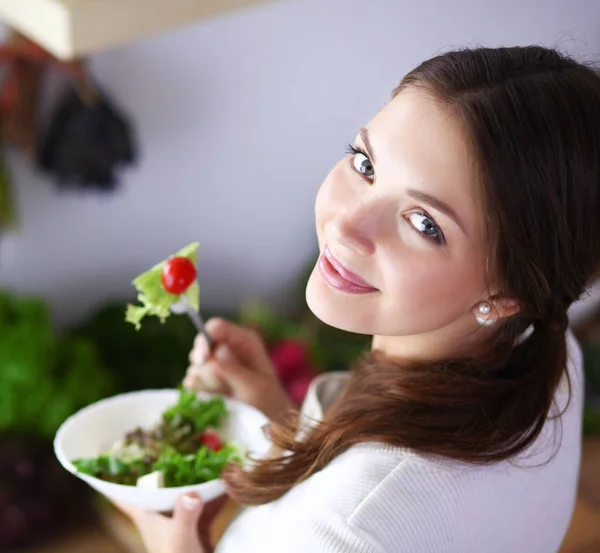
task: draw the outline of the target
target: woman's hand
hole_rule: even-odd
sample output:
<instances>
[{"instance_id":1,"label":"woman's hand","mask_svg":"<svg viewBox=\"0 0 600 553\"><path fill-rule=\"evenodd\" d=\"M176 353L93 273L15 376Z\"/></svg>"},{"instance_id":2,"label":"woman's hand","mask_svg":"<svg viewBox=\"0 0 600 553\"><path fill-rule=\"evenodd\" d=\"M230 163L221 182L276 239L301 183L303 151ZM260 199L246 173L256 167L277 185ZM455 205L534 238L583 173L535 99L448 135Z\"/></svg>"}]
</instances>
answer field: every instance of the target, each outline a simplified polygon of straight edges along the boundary
<instances>
[{"instance_id":1,"label":"woman's hand","mask_svg":"<svg viewBox=\"0 0 600 553\"><path fill-rule=\"evenodd\" d=\"M180 497L172 516L170 517L161 514L119 504L116 506L122 511L129 516L138 529L147 552L152 553L211 553L214 545L210 543L209 534L212 522L227 500L227 495L206 504L195 494L188 494Z\"/></svg>"},{"instance_id":2,"label":"woman's hand","mask_svg":"<svg viewBox=\"0 0 600 553\"><path fill-rule=\"evenodd\" d=\"M202 335L198 335L190 355L190 365L184 381L184 386L190 389L223 393L255 407L261 411L270 419L274 419L293 405L280 383L275 372L265 345L258 333L248 328L220 319L210 319L206 325L206 331L214 342L214 353L210 355L206 341Z\"/></svg>"}]
</instances>

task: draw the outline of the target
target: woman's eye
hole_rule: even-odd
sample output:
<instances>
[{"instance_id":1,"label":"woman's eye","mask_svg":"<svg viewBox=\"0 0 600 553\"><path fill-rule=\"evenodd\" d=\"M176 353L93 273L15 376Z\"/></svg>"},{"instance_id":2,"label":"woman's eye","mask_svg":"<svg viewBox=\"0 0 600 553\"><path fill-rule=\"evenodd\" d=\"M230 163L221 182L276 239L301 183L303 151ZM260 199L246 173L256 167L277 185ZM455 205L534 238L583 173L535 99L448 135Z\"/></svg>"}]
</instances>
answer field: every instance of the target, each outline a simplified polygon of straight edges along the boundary
<instances>
[{"instance_id":1,"label":"woman's eye","mask_svg":"<svg viewBox=\"0 0 600 553\"><path fill-rule=\"evenodd\" d=\"M443 236L439 227L430 217L422 213L415 212L408 215L408 218L412 226L418 231L424 235L429 239L439 244L443 243Z\"/></svg>"},{"instance_id":2,"label":"woman's eye","mask_svg":"<svg viewBox=\"0 0 600 553\"><path fill-rule=\"evenodd\" d=\"M352 169L370 181L374 181L375 177L374 168L369 158L363 150L350 144L346 147L346 152L350 155L349 162Z\"/></svg>"},{"instance_id":3,"label":"woman's eye","mask_svg":"<svg viewBox=\"0 0 600 553\"><path fill-rule=\"evenodd\" d=\"M373 180L374 178L374 169L372 164L368 157L364 153L358 152L353 156L352 163L354 169L368 179Z\"/></svg>"}]
</instances>

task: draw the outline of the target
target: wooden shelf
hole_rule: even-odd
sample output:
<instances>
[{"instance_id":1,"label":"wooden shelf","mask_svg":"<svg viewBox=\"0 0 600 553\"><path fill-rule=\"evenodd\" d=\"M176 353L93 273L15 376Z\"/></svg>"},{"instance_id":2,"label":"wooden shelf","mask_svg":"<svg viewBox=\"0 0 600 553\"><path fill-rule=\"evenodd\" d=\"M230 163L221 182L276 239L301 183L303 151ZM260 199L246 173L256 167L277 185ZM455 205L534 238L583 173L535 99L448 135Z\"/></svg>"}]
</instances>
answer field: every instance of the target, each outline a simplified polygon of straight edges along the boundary
<instances>
[{"instance_id":1,"label":"wooden shelf","mask_svg":"<svg viewBox=\"0 0 600 553\"><path fill-rule=\"evenodd\" d=\"M68 60L138 40L223 13L244 9L274 0L0 0L0 19L13 28L41 45L60 59Z\"/></svg>"}]
</instances>

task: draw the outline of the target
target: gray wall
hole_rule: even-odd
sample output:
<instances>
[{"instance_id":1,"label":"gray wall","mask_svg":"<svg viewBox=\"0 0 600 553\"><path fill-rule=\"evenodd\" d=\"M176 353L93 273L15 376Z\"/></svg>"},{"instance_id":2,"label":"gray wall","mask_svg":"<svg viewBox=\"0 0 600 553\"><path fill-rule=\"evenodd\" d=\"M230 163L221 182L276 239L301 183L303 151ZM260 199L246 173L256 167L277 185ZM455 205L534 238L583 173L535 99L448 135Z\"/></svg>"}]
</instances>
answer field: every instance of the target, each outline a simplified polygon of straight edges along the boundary
<instances>
[{"instance_id":1,"label":"gray wall","mask_svg":"<svg viewBox=\"0 0 600 553\"><path fill-rule=\"evenodd\" d=\"M142 164L124 175L121 191L113 195L60 193L16 154L9 158L16 182L23 224L20 234L4 237L0 244L0 285L45 295L51 301L58 323L74 321L107 297L131 297L130 280L134 275L189 241L200 240L200 272L203 306L235 307L245 298L257 296L285 303L291 282L316 248L313 233L313 199L318 186L359 128L383 105L402 74L423 59L451 46L545 43L586 55L600 53L600 2L596 0L452 0L409 1L390 0L294 0L207 22L93 57L94 73L137 124L143 155Z\"/></svg>"}]
</instances>

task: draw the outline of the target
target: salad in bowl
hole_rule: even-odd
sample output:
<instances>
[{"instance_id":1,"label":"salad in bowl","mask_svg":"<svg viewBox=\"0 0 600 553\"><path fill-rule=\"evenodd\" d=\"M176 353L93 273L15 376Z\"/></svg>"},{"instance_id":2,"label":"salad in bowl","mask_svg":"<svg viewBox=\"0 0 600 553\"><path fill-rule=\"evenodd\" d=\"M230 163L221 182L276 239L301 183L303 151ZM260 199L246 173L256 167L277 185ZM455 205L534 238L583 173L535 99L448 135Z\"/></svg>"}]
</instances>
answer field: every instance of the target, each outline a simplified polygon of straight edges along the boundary
<instances>
[{"instance_id":1,"label":"salad in bowl","mask_svg":"<svg viewBox=\"0 0 600 553\"><path fill-rule=\"evenodd\" d=\"M218 428L227 412L224 399L219 396L204 400L197 397L196 393L182 390L177 402L162 413L161 421L149 430L138 426L127 433L98 457L76 459L71 462L77 471L109 482L126 485L133 485L149 489L199 484L217 479L229 462L241 463L243 448L227 442L220 434Z\"/></svg>"},{"instance_id":2,"label":"salad in bowl","mask_svg":"<svg viewBox=\"0 0 600 553\"><path fill-rule=\"evenodd\" d=\"M65 421L57 433L54 443L55 452L62 465L110 500L155 511L167 512L173 509L179 496L190 491L197 492L206 503L226 493L225 485L220 476L228 463L240 463L247 467L253 458L259 458L267 454L270 444L262 431L267 419L261 412L246 404L233 399L209 394L168 389L131 392L104 399L83 409Z\"/></svg>"}]
</instances>

